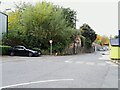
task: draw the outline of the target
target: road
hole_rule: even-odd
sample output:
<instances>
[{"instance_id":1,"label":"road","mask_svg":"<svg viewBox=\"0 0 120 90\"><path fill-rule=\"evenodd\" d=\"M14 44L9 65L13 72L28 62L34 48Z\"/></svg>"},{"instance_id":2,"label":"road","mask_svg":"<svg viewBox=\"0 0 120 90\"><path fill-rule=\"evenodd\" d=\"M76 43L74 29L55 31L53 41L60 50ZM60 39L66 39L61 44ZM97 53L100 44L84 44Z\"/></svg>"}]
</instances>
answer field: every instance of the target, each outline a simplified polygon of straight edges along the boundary
<instances>
[{"instance_id":1,"label":"road","mask_svg":"<svg viewBox=\"0 0 120 90\"><path fill-rule=\"evenodd\" d=\"M60 56L51 56L31 57L26 57L12 56L14 57L7 56L3 56L0 65L2 64L2 87L0 88L118 88L118 68L117 64L112 63L109 59L109 55L102 55L102 53L98 52L97 53L87 54L78 55Z\"/></svg>"}]
</instances>

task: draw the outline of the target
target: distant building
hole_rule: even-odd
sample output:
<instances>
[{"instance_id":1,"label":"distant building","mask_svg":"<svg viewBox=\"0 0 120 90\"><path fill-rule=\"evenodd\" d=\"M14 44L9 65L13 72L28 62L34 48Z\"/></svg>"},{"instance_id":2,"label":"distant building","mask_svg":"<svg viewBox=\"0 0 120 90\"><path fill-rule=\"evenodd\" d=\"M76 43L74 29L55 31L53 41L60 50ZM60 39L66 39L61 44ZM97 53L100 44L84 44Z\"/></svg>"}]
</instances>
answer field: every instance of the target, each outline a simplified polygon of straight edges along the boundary
<instances>
[{"instance_id":1,"label":"distant building","mask_svg":"<svg viewBox=\"0 0 120 90\"><path fill-rule=\"evenodd\" d=\"M0 12L0 39L1 41L2 37L3 34L8 32L8 15L7 15L4 13Z\"/></svg>"}]
</instances>

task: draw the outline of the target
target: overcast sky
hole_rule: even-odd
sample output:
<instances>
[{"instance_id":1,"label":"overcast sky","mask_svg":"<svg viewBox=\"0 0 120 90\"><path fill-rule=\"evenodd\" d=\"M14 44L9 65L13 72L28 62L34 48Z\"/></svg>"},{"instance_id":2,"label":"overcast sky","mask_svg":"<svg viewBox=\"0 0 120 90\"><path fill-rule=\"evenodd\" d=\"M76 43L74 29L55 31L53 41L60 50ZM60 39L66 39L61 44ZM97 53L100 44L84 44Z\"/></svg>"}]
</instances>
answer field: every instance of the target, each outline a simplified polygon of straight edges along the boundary
<instances>
[{"instance_id":1,"label":"overcast sky","mask_svg":"<svg viewBox=\"0 0 120 90\"><path fill-rule=\"evenodd\" d=\"M77 28L78 28L84 24L85 23L89 24L92 29L95 30L95 31L97 34L110 36L111 35L113 36L118 34L118 0L58 0L60 1L56 0L45 0L50 2L54 3L53 4L62 6L68 8L68 7L76 11L77 13L77 20L78 18L77 24ZM22 2L29 2L34 4L39 1L43 1L41 0L0 0L2 2L0 6L0 10L3 11L6 9L10 8L14 8L14 3L17 3L21 1Z\"/></svg>"}]
</instances>

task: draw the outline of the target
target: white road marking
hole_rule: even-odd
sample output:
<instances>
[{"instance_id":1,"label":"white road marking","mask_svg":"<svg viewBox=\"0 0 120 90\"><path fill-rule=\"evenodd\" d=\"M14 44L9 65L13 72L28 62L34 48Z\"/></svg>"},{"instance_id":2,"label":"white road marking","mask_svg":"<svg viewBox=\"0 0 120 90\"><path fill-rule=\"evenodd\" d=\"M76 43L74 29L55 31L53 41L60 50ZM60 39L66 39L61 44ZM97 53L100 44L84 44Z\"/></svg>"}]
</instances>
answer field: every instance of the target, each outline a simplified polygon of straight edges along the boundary
<instances>
[{"instance_id":1,"label":"white road marking","mask_svg":"<svg viewBox=\"0 0 120 90\"><path fill-rule=\"evenodd\" d=\"M97 65L102 66L106 66L106 64L104 63L97 63Z\"/></svg>"},{"instance_id":2,"label":"white road marking","mask_svg":"<svg viewBox=\"0 0 120 90\"><path fill-rule=\"evenodd\" d=\"M71 62L69 61L64 61L67 62Z\"/></svg>"},{"instance_id":3,"label":"white road marking","mask_svg":"<svg viewBox=\"0 0 120 90\"><path fill-rule=\"evenodd\" d=\"M107 64L107 63L115 67L119 66L111 62L107 61L106 62L105 64L104 62L102 63L97 62L99 63L92 62L88 62L78 61L70 61L73 59L70 59L64 62L69 63L84 64L91 65L91 66L95 65L102 66L106 66Z\"/></svg>"},{"instance_id":4,"label":"white road marking","mask_svg":"<svg viewBox=\"0 0 120 90\"><path fill-rule=\"evenodd\" d=\"M70 63L74 62L72 61L66 61L64 62Z\"/></svg>"},{"instance_id":5,"label":"white road marking","mask_svg":"<svg viewBox=\"0 0 120 90\"><path fill-rule=\"evenodd\" d=\"M79 61L75 63L79 64L83 64L85 62L80 61L82 62Z\"/></svg>"},{"instance_id":6,"label":"white road marking","mask_svg":"<svg viewBox=\"0 0 120 90\"><path fill-rule=\"evenodd\" d=\"M118 65L114 63L109 61L110 62L106 61L106 63L110 64L111 66L118 67Z\"/></svg>"},{"instance_id":7,"label":"white road marking","mask_svg":"<svg viewBox=\"0 0 120 90\"><path fill-rule=\"evenodd\" d=\"M86 62L87 65L94 65L96 63L92 62Z\"/></svg>"},{"instance_id":8,"label":"white road marking","mask_svg":"<svg viewBox=\"0 0 120 90\"><path fill-rule=\"evenodd\" d=\"M57 79L55 80L50 80L38 81L33 82L23 83L11 85L0 87L0 89L4 88L8 88L13 87L25 85L35 84L39 83L52 82L65 81L70 81L75 79Z\"/></svg>"},{"instance_id":9,"label":"white road marking","mask_svg":"<svg viewBox=\"0 0 120 90\"><path fill-rule=\"evenodd\" d=\"M110 61L106 61L106 63L113 65L115 64Z\"/></svg>"},{"instance_id":10,"label":"white road marking","mask_svg":"<svg viewBox=\"0 0 120 90\"><path fill-rule=\"evenodd\" d=\"M107 55L105 55L99 58L97 59L102 60L110 60L110 57Z\"/></svg>"},{"instance_id":11,"label":"white road marking","mask_svg":"<svg viewBox=\"0 0 120 90\"><path fill-rule=\"evenodd\" d=\"M72 60L76 58L71 58L65 61L65 62L70 63L74 62Z\"/></svg>"}]
</instances>

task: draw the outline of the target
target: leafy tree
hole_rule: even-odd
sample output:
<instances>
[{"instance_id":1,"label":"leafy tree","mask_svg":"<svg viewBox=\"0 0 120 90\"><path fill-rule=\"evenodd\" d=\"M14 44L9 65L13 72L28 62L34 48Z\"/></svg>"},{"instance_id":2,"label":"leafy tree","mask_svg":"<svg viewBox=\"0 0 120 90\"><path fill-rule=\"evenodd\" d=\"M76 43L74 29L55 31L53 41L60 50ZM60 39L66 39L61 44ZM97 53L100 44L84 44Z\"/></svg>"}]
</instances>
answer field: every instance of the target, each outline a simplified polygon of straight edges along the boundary
<instances>
[{"instance_id":1,"label":"leafy tree","mask_svg":"<svg viewBox=\"0 0 120 90\"><path fill-rule=\"evenodd\" d=\"M61 8L63 9L64 17L67 22L67 25L73 27L71 28L76 28L76 20L77 22L76 17L76 12L72 10L69 8Z\"/></svg>"},{"instance_id":2,"label":"leafy tree","mask_svg":"<svg viewBox=\"0 0 120 90\"><path fill-rule=\"evenodd\" d=\"M97 37L95 41L96 43L101 45L108 44L109 44L109 38L107 36L103 35L104 36L98 35L97 36Z\"/></svg>"},{"instance_id":3,"label":"leafy tree","mask_svg":"<svg viewBox=\"0 0 120 90\"><path fill-rule=\"evenodd\" d=\"M108 37L104 35L103 37L102 35L101 41L102 45L109 44L109 38Z\"/></svg>"},{"instance_id":4,"label":"leafy tree","mask_svg":"<svg viewBox=\"0 0 120 90\"><path fill-rule=\"evenodd\" d=\"M24 43L25 36L23 34L18 31L14 30L10 30L9 32L8 30L8 34L4 34L4 37L2 41L3 46L4 44L12 46L19 45L17 44L26 45L24 44L25 42Z\"/></svg>"},{"instance_id":5,"label":"leafy tree","mask_svg":"<svg viewBox=\"0 0 120 90\"><path fill-rule=\"evenodd\" d=\"M11 33L9 33L4 39L4 41L7 45L9 41L9 45L13 45L22 44L31 47L37 47L45 50L49 50L49 40L52 39L53 41L53 50L58 52L62 52L62 51L65 47L67 45L71 42L71 38L73 34L75 31L73 27L72 28L72 23L74 27L74 24L72 20L70 23L70 19L65 18L64 9L62 8L57 7L51 3L44 2L40 3L40 2L35 5L34 6L30 4L26 4L24 3L19 6L18 4L17 6L17 10L16 8L15 12L9 13L9 31L11 31ZM72 18L72 16L70 13L70 17ZM11 42L13 42L16 41L14 44ZM11 37L14 36L15 38ZM69 14L66 15L69 16ZM69 24L68 23L69 20ZM71 11L72 13L72 10Z\"/></svg>"},{"instance_id":6,"label":"leafy tree","mask_svg":"<svg viewBox=\"0 0 120 90\"><path fill-rule=\"evenodd\" d=\"M96 43L101 45L102 43L101 42L102 36L97 34L97 36L95 42Z\"/></svg>"},{"instance_id":7,"label":"leafy tree","mask_svg":"<svg viewBox=\"0 0 120 90\"><path fill-rule=\"evenodd\" d=\"M95 40L97 36L94 30L87 24L82 24L84 25L80 27L80 29L81 35L85 37L86 38L85 42L86 48L91 48L92 46L92 44Z\"/></svg>"}]
</instances>

